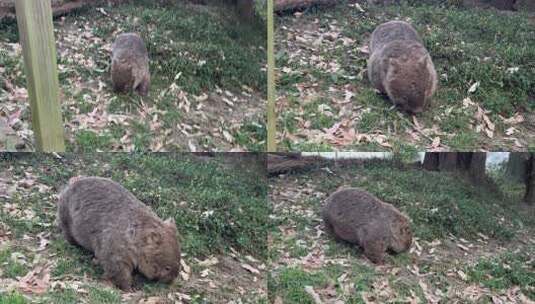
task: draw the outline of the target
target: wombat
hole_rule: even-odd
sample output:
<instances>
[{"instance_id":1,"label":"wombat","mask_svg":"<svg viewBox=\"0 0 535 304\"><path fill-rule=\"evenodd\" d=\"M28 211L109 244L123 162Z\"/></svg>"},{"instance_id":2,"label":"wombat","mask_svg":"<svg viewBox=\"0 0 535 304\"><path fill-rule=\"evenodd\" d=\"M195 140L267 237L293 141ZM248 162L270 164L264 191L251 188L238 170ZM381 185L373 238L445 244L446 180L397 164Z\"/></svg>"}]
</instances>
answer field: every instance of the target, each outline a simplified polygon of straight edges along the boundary
<instances>
[{"instance_id":1,"label":"wombat","mask_svg":"<svg viewBox=\"0 0 535 304\"><path fill-rule=\"evenodd\" d=\"M77 177L70 180L69 185L60 193L58 208L58 218L59 226L64 236L69 243L83 247L93 252L98 263L103 267L105 277L123 290L128 291L132 289L133 281L133 271L137 270L149 279L169 283L177 277L180 269L180 248L177 239L177 230L174 222L170 219L163 221L159 218L145 205L126 189L119 184L109 179L97 177Z\"/></svg>"},{"instance_id":2,"label":"wombat","mask_svg":"<svg viewBox=\"0 0 535 304\"><path fill-rule=\"evenodd\" d=\"M370 51L371 55L368 61L368 76L373 86L383 93L386 93L393 103L408 112L416 113L421 112L430 104L431 98L436 90L438 80L436 71L430 56L417 32L410 24L402 21L390 21L377 27L372 34L370 42Z\"/></svg>"},{"instance_id":3,"label":"wombat","mask_svg":"<svg viewBox=\"0 0 535 304\"><path fill-rule=\"evenodd\" d=\"M335 236L345 241L356 244L363 248L365 256L374 263L383 264L386 250L390 250L396 253L406 251L410 248L412 241L412 234L410 226L409 219L398 211L395 207L390 204L383 202L371 194L358 188L345 188L335 192L328 197L322 211L322 216L328 230L335 234Z\"/></svg>"},{"instance_id":4,"label":"wombat","mask_svg":"<svg viewBox=\"0 0 535 304\"><path fill-rule=\"evenodd\" d=\"M150 87L150 76L148 52L141 37L134 33L125 33L118 36L112 46L112 59L111 72L112 82L115 90L119 92L127 92L134 90L139 94L144 96L147 95Z\"/></svg>"}]
</instances>

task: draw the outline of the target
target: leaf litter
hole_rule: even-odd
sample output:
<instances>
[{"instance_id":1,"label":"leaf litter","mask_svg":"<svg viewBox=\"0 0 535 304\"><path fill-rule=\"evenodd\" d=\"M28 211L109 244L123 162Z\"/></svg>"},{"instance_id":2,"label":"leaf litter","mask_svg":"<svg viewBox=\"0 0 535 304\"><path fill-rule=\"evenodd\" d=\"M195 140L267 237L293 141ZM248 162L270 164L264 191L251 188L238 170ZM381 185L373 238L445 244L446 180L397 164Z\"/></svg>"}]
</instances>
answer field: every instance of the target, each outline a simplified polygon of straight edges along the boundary
<instances>
[{"instance_id":1,"label":"leaf litter","mask_svg":"<svg viewBox=\"0 0 535 304\"><path fill-rule=\"evenodd\" d=\"M199 96L187 92L187 88L178 87L174 82L160 92L152 91L149 97L143 98L128 96L120 96L113 92L108 71L111 52L112 37L105 39L95 36L96 23L96 19L78 21L75 17L63 17L55 22L55 35L57 39L58 63L59 76L67 78L60 84L60 98L68 142L77 147L76 135L83 131L89 131L101 136L120 133L119 137L112 136L107 151L133 151L139 149L154 151L246 151L248 147L242 146L235 138L245 123L252 122L259 124L263 121L263 111L265 100L261 93L245 86L232 92L219 88L204 92ZM0 41L0 49L5 49L17 64L4 81L5 92L0 89L0 120L5 116L10 131L2 131L0 134L14 132L17 137L11 141L24 141L24 150L35 150L32 130L28 94L25 88L13 84L16 78L24 78L20 44ZM114 28L113 35L121 32L120 18L115 10L108 10L106 19L97 21ZM139 146L140 142L135 140L136 134L135 124L145 125L150 133L146 146ZM118 113L110 111L111 103L128 103L129 110ZM164 115L174 115L180 117L167 124L162 124ZM159 105L172 102L175 114L171 114ZM7 145L4 140L0 135L0 145ZM10 144L11 150L18 144ZM122 101L116 101L119 96Z\"/></svg>"}]
</instances>

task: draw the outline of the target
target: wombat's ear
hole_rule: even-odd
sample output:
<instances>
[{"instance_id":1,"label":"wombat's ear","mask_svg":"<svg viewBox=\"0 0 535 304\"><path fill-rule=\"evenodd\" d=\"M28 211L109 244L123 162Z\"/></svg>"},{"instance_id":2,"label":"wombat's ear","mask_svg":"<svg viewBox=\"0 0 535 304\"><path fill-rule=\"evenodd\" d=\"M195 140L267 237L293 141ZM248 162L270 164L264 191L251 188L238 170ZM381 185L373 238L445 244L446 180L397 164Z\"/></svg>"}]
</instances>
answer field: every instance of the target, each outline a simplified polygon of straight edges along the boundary
<instances>
[{"instance_id":1,"label":"wombat's ear","mask_svg":"<svg viewBox=\"0 0 535 304\"><path fill-rule=\"evenodd\" d=\"M418 65L421 67L426 67L427 65L427 60L428 60L427 56L423 56L422 58L418 60Z\"/></svg>"},{"instance_id":2,"label":"wombat's ear","mask_svg":"<svg viewBox=\"0 0 535 304\"><path fill-rule=\"evenodd\" d=\"M167 219L163 222L168 226L171 227L176 230L176 224L174 218L171 218L171 217Z\"/></svg>"}]
</instances>

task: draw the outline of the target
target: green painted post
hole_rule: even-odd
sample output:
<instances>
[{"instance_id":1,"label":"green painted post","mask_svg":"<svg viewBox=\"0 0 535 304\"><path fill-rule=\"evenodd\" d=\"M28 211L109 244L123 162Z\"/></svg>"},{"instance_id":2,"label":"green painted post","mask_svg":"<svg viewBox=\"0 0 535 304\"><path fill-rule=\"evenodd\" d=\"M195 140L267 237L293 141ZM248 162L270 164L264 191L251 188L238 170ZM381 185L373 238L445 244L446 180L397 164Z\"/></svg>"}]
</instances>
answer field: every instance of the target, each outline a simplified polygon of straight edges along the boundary
<instances>
[{"instance_id":1,"label":"green painted post","mask_svg":"<svg viewBox=\"0 0 535 304\"><path fill-rule=\"evenodd\" d=\"M268 81L267 116L267 152L277 152L276 133L276 108L275 104L276 100L275 75L274 43L274 23L273 0L267 0L267 40Z\"/></svg>"},{"instance_id":2,"label":"green painted post","mask_svg":"<svg viewBox=\"0 0 535 304\"><path fill-rule=\"evenodd\" d=\"M33 127L37 150L47 152L61 152L65 151L64 134L59 97L59 85L55 41L53 29L51 0L16 0L16 10L19 33L24 58L28 92L30 101Z\"/></svg>"}]
</instances>

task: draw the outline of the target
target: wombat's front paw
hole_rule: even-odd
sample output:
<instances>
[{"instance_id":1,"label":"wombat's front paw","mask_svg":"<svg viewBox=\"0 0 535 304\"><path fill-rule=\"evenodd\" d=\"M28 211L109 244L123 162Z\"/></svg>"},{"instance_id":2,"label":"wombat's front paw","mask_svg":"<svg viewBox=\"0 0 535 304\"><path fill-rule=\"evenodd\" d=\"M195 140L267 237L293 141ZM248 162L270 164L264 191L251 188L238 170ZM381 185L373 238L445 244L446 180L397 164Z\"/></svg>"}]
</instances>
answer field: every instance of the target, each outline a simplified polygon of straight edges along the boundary
<instances>
[{"instance_id":1,"label":"wombat's front paw","mask_svg":"<svg viewBox=\"0 0 535 304\"><path fill-rule=\"evenodd\" d=\"M118 287L122 290L126 292L132 291L133 284L132 269L125 267L120 267L123 265L108 264L104 265L105 271L105 277L113 282L114 285Z\"/></svg>"},{"instance_id":2,"label":"wombat's front paw","mask_svg":"<svg viewBox=\"0 0 535 304\"><path fill-rule=\"evenodd\" d=\"M133 286L133 282L130 278L130 280L124 280L120 281L114 280L113 283L123 291L126 292L133 292L134 290Z\"/></svg>"},{"instance_id":3,"label":"wombat's front paw","mask_svg":"<svg viewBox=\"0 0 535 304\"><path fill-rule=\"evenodd\" d=\"M386 251L386 247L384 243L381 241L369 241L364 244L364 254L369 260L375 264L384 264L384 260Z\"/></svg>"},{"instance_id":4,"label":"wombat's front paw","mask_svg":"<svg viewBox=\"0 0 535 304\"><path fill-rule=\"evenodd\" d=\"M384 264L384 254L366 254L365 252L366 257L373 263L375 264L382 265Z\"/></svg>"}]
</instances>

